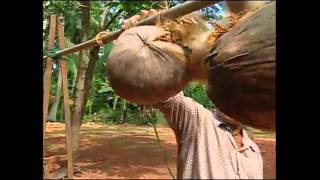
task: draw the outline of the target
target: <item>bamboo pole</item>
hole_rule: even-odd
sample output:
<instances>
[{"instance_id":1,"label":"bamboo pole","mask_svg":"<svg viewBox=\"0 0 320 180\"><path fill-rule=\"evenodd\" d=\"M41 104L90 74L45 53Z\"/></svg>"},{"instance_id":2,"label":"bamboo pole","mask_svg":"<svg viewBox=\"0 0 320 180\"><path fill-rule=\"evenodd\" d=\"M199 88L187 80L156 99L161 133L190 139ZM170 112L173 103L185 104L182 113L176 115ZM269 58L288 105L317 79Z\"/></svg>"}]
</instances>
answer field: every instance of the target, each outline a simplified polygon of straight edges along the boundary
<instances>
[{"instance_id":1,"label":"bamboo pole","mask_svg":"<svg viewBox=\"0 0 320 180\"><path fill-rule=\"evenodd\" d=\"M68 83L67 76L67 63L66 61L61 59L60 62L59 73L61 77L62 75L62 85L64 101L65 119L65 130L66 140L67 160L67 166L68 178L72 179L73 177L73 157L72 142L71 121L71 115L69 101ZM58 39L59 47L64 49L65 45L64 32L64 26L63 17L59 15L59 19L57 19Z\"/></svg>"},{"instance_id":2,"label":"bamboo pole","mask_svg":"<svg viewBox=\"0 0 320 180\"><path fill-rule=\"evenodd\" d=\"M217 0L213 1L188 1L180 5L174 7L161 13L161 20L172 20L190 13L196 11L214 4L221 1L222 0ZM63 56L82 50L97 46L99 45L94 38L90 40L68 48L58 51L57 50L56 56ZM101 38L104 44L116 39L124 30L122 28L111 33L106 35L102 35ZM156 22L157 15L155 15L147 18L138 22L135 26L150 25L154 25ZM44 56L45 59L48 56Z\"/></svg>"},{"instance_id":3,"label":"bamboo pole","mask_svg":"<svg viewBox=\"0 0 320 180\"><path fill-rule=\"evenodd\" d=\"M71 115L69 103L68 87L67 74L67 62L63 60L61 60L60 63L60 72L62 76L62 80L64 100L65 120L65 126L66 142L67 156L67 160L68 178L73 178L73 160L72 141L71 122Z\"/></svg>"},{"instance_id":4,"label":"bamboo pole","mask_svg":"<svg viewBox=\"0 0 320 180\"><path fill-rule=\"evenodd\" d=\"M52 66L53 62L52 58L48 58L46 62L46 67L43 80L44 81L43 94L43 153L45 153L45 144L46 128L46 124L48 116L49 101L50 89L51 80L52 72ZM57 16L53 14L54 15L50 15L50 25L49 36L48 49L52 49L54 46L54 41L56 29L56 20ZM46 169L44 167L44 177L46 177L48 173Z\"/></svg>"}]
</instances>

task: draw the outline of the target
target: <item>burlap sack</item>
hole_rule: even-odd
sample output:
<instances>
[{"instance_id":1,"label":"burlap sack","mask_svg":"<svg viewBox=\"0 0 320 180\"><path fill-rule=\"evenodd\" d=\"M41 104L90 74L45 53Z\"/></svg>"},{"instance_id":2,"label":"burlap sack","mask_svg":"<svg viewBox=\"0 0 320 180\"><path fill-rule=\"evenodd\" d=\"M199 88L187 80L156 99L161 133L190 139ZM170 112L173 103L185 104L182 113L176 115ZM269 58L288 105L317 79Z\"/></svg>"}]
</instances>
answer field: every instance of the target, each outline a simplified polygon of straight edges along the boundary
<instances>
[{"instance_id":1,"label":"burlap sack","mask_svg":"<svg viewBox=\"0 0 320 180\"><path fill-rule=\"evenodd\" d=\"M119 96L131 102L136 103L149 105L154 104L171 97L180 91L188 82L190 78L186 72L186 64L188 60L184 49L180 46L172 43L155 40L155 38L165 34L166 32L161 28L154 26L140 26L138 27L134 27L122 33L118 38L108 58L107 67L107 75L111 86Z\"/></svg>"},{"instance_id":2,"label":"burlap sack","mask_svg":"<svg viewBox=\"0 0 320 180\"><path fill-rule=\"evenodd\" d=\"M207 60L209 74L208 85L208 95L210 98L219 109L230 117L243 123L249 125L259 128L265 128L273 131L275 127L275 75L276 63L275 8L275 2L272 2L263 8L254 12L254 13L244 17L227 33L220 37Z\"/></svg>"}]
</instances>

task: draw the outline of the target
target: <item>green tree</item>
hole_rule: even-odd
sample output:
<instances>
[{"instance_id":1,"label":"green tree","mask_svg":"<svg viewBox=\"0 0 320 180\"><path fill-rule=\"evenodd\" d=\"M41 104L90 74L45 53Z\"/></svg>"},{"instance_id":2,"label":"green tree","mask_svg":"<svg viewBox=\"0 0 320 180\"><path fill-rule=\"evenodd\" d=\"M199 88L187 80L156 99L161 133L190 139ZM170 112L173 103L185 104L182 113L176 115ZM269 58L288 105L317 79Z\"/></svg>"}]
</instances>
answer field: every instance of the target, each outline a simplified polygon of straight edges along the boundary
<instances>
[{"instance_id":1,"label":"green tree","mask_svg":"<svg viewBox=\"0 0 320 180\"><path fill-rule=\"evenodd\" d=\"M190 97L196 101L197 102L204 106L205 108L212 109L214 108L214 104L211 101L207 95L206 88L204 84L200 83L193 83L191 84L183 90L184 94L189 97Z\"/></svg>"}]
</instances>

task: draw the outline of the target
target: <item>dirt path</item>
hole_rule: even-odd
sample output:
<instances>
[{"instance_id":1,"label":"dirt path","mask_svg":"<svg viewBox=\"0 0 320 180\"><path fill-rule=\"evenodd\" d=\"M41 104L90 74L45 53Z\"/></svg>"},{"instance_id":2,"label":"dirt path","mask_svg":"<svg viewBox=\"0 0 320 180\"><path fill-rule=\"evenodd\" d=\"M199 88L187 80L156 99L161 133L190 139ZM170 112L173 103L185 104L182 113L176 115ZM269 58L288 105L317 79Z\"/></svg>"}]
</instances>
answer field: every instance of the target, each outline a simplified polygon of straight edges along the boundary
<instances>
[{"instance_id":1,"label":"dirt path","mask_svg":"<svg viewBox=\"0 0 320 180\"><path fill-rule=\"evenodd\" d=\"M75 161L75 167L81 172L76 175L76 179L171 179L162 156L161 150L158 145L154 133L153 128L148 126L117 125L83 124L80 136L79 152L80 157ZM44 155L46 158L57 157L57 155L64 157L65 149L64 125L59 123L47 123L46 151ZM264 160L264 178L275 179L275 138L256 138L255 140L261 149ZM168 156L169 165L175 175L176 169L176 144L173 132L170 128L162 126L157 126L158 132L161 140L161 144L164 148ZM60 159L53 163L48 164L50 171L58 169L67 162Z\"/></svg>"}]
</instances>

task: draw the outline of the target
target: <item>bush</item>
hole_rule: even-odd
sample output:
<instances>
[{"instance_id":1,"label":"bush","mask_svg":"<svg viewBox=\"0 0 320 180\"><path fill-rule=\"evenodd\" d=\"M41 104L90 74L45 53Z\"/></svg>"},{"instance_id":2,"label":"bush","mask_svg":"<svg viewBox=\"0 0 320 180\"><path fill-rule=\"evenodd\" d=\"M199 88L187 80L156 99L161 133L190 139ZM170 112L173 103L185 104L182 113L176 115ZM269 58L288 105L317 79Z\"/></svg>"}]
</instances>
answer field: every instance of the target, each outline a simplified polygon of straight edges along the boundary
<instances>
[{"instance_id":1,"label":"bush","mask_svg":"<svg viewBox=\"0 0 320 180\"><path fill-rule=\"evenodd\" d=\"M83 121L84 123L89 122L97 122L109 124L125 124L146 125L151 125L155 123L157 123L158 118L157 113L157 111L154 111L143 118L139 116L139 110L137 109L127 109L124 113L122 109L118 109L107 108L103 109L102 109L97 112L90 115L85 115Z\"/></svg>"},{"instance_id":2,"label":"bush","mask_svg":"<svg viewBox=\"0 0 320 180\"><path fill-rule=\"evenodd\" d=\"M214 105L209 98L207 94L206 89L204 85L200 83L195 83L191 84L183 90L184 94L189 97L190 97L202 105L206 108L211 110L215 107Z\"/></svg>"}]
</instances>

